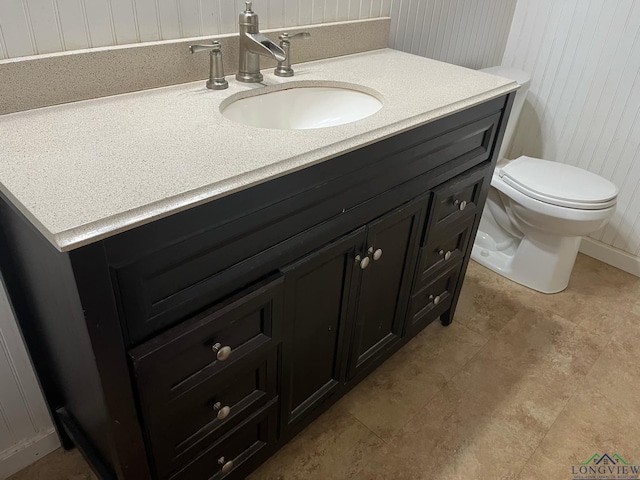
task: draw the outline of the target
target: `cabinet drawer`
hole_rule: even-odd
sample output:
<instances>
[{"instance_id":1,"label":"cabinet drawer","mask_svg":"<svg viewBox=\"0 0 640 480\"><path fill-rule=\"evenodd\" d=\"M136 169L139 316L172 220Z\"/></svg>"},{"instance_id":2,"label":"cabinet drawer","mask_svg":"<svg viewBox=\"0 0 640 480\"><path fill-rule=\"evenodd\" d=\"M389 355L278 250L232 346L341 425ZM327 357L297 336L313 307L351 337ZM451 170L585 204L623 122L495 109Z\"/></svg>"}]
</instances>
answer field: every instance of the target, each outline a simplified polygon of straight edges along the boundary
<instances>
[{"instance_id":1,"label":"cabinet drawer","mask_svg":"<svg viewBox=\"0 0 640 480\"><path fill-rule=\"evenodd\" d=\"M165 406L165 410L152 415L145 411L145 421L158 471L170 472L191 461L218 437L265 405L269 401L276 398L278 381L278 348L274 350L266 356L260 356L240 368L234 368L216 375Z\"/></svg>"},{"instance_id":2,"label":"cabinet drawer","mask_svg":"<svg viewBox=\"0 0 640 480\"><path fill-rule=\"evenodd\" d=\"M466 251L471 234L475 216L464 218L452 225L448 228L433 232L426 246L421 249L413 290L415 292L420 290L429 283L430 279L440 270L460 261Z\"/></svg>"},{"instance_id":3,"label":"cabinet drawer","mask_svg":"<svg viewBox=\"0 0 640 480\"><path fill-rule=\"evenodd\" d=\"M409 310L407 325L407 332L413 334L420 330L447 310L451 304L452 298L457 282L460 273L462 262L458 262L430 281L426 286L411 297L411 304Z\"/></svg>"},{"instance_id":4,"label":"cabinet drawer","mask_svg":"<svg viewBox=\"0 0 640 480\"><path fill-rule=\"evenodd\" d=\"M203 452L200 456L180 470L165 476L160 475L160 478L174 480L242 480L265 459L272 453L276 442L277 416L277 399L274 399L265 407L234 428Z\"/></svg>"},{"instance_id":5,"label":"cabinet drawer","mask_svg":"<svg viewBox=\"0 0 640 480\"><path fill-rule=\"evenodd\" d=\"M283 277L279 275L261 282L140 346L130 352L132 358L142 409L151 416L164 414L168 405L204 381L227 369L238 368L255 355L263 355L274 348L280 340L282 313Z\"/></svg>"},{"instance_id":6,"label":"cabinet drawer","mask_svg":"<svg viewBox=\"0 0 640 480\"><path fill-rule=\"evenodd\" d=\"M490 164L486 163L452 179L434 190L434 195L426 234L423 243L437 231L459 221L463 218L472 217L476 212L485 179L491 168Z\"/></svg>"}]
</instances>

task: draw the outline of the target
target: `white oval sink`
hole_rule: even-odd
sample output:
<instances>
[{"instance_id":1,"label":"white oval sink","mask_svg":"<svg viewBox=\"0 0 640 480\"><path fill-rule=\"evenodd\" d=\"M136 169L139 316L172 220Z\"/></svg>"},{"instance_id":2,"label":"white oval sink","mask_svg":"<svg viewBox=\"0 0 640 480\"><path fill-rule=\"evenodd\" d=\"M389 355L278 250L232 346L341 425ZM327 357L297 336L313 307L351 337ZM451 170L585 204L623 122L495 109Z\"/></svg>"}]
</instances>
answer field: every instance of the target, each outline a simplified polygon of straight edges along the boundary
<instances>
[{"instance_id":1,"label":"white oval sink","mask_svg":"<svg viewBox=\"0 0 640 480\"><path fill-rule=\"evenodd\" d=\"M273 91L244 98L233 101L221 109L223 115L230 120L249 126L274 129L293 129L298 130L323 128L351 123L373 115L382 108L382 102L377 98L367 93L352 89L340 87L312 86L296 86L288 89Z\"/></svg>"}]
</instances>

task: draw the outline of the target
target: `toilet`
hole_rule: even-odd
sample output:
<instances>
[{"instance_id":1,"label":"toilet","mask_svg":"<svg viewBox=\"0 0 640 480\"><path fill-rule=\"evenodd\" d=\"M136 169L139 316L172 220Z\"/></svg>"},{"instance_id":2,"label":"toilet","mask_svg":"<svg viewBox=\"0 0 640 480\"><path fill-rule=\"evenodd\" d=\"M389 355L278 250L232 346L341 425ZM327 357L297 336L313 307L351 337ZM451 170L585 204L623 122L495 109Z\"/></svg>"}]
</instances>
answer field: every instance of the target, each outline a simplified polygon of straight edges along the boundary
<instances>
[{"instance_id":1,"label":"toilet","mask_svg":"<svg viewBox=\"0 0 640 480\"><path fill-rule=\"evenodd\" d=\"M615 185L602 177L571 165L524 156L510 161L504 157L512 138L528 90L530 78L525 72L505 67L492 67L481 71L514 80L521 86L516 95L491 185L472 252L472 258L482 265L526 287L548 294L560 292L567 287L582 237L604 227L615 212L618 191Z\"/></svg>"}]
</instances>

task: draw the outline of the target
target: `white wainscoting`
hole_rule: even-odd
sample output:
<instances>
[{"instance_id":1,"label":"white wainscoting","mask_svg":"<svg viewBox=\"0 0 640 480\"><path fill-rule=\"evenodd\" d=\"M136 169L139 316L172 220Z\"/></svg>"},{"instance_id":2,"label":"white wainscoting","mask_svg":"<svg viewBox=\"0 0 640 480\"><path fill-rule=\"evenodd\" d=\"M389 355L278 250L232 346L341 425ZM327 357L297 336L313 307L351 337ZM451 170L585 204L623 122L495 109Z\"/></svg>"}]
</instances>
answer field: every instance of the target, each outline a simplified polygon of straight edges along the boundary
<instances>
[{"instance_id":1,"label":"white wainscoting","mask_svg":"<svg viewBox=\"0 0 640 480\"><path fill-rule=\"evenodd\" d=\"M603 261L617 257L617 266L633 272L638 270L635 260L640 257L640 2L632 0L519 0L502 64L526 70L532 74L531 87L510 153L512 157L525 154L574 165L587 169L613 181L620 190L617 213L608 226L591 236L596 242L583 242L583 248Z\"/></svg>"},{"instance_id":2,"label":"white wainscoting","mask_svg":"<svg viewBox=\"0 0 640 480\"><path fill-rule=\"evenodd\" d=\"M244 9L244 1L240 0L0 0L0 59L88 48L236 32L238 28L238 13ZM256 0L252 8L260 15L261 28L265 29L388 16L391 9L391 0Z\"/></svg>"},{"instance_id":3,"label":"white wainscoting","mask_svg":"<svg viewBox=\"0 0 640 480\"><path fill-rule=\"evenodd\" d=\"M499 65L502 59L517 0L393 0L391 11L392 20L390 46L397 49L475 69Z\"/></svg>"},{"instance_id":4,"label":"white wainscoting","mask_svg":"<svg viewBox=\"0 0 640 480\"><path fill-rule=\"evenodd\" d=\"M0 59L89 48L179 38L237 32L237 16L243 5L241 0L0 0ZM260 15L262 28L273 28L387 16L392 16L392 31L389 45L397 49L473 68L478 68L500 64L517 0L255 0L253 9Z\"/></svg>"},{"instance_id":5,"label":"white wainscoting","mask_svg":"<svg viewBox=\"0 0 640 480\"><path fill-rule=\"evenodd\" d=\"M0 479L5 478L60 446L26 351L5 294L4 287L0 280Z\"/></svg>"}]
</instances>

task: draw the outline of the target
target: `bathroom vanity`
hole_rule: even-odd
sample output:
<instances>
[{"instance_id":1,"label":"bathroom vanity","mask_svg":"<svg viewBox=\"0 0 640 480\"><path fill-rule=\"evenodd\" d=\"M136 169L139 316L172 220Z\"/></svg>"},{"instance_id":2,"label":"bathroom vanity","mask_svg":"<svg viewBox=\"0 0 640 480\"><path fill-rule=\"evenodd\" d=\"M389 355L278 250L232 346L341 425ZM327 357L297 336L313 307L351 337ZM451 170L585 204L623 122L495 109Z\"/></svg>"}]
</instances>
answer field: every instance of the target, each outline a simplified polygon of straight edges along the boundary
<instances>
[{"instance_id":1,"label":"bathroom vanity","mask_svg":"<svg viewBox=\"0 0 640 480\"><path fill-rule=\"evenodd\" d=\"M312 131L290 132L239 126L221 118L212 105L234 93L255 91L233 84L226 93L206 92L201 83L110 99L101 99L0 118L0 128L15 131L28 124L42 160L34 175L58 175L57 182L78 182L51 187L49 199L43 179L16 180L5 171L0 173L2 242L1 266L10 296L46 397L66 447L77 444L102 479L242 479L432 321L451 322L516 87L509 81L426 59L386 50L297 66L300 78L326 80L362 75L364 63L372 73L362 86L381 95L384 105L378 114L355 124ZM189 137L167 128L157 110L180 99L191 103L176 121ZM108 121L112 108L123 109L134 99L139 113L159 121L130 126L124 112L118 124ZM411 64L425 83L408 87L393 64ZM1 142L3 161L29 155L5 138ZM107 140L88 143L91 135L72 131L73 122L90 122L87 130L100 131ZM74 192L77 211L63 211L69 196L56 203L56 191ZM183 150L182 163L170 163L164 155L172 148ZM46 138L43 128L64 118L62 126ZM393 79L374 71L383 60ZM69 168L63 174L50 172L55 161ZM275 88L286 88L285 80L270 79Z\"/></svg>"}]
</instances>

